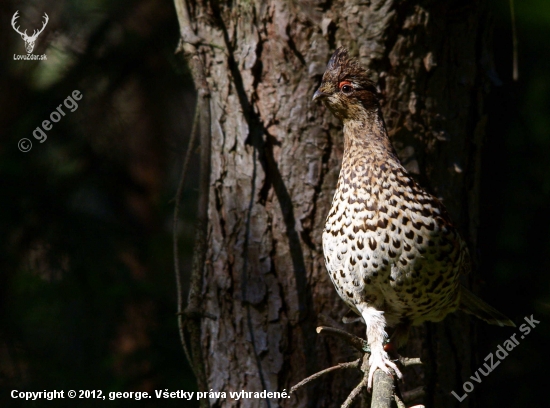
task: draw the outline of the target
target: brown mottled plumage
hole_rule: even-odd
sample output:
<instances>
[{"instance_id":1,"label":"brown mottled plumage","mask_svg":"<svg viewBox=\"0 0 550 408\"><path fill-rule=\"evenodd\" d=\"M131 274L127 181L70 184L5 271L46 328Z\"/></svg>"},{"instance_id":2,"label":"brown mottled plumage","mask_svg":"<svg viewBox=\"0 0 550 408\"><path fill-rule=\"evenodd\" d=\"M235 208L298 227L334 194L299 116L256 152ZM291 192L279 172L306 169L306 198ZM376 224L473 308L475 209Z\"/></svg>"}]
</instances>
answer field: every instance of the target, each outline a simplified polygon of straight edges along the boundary
<instances>
[{"instance_id":1,"label":"brown mottled plumage","mask_svg":"<svg viewBox=\"0 0 550 408\"><path fill-rule=\"evenodd\" d=\"M386 337L385 327L396 327L397 344L405 342L408 327L428 321L440 321L448 314L460 309L493 324L514 326L510 320L477 297L459 283L460 274L470 271L470 259L466 245L453 225L442 203L418 185L401 164L389 140L382 116L374 83L368 78L367 71L341 47L336 50L329 62L320 86L312 99L321 100L344 125L344 155L337 187L323 235L323 247L327 269L339 295L366 322L368 342L371 352L368 384L371 388L374 371L379 368L388 373L391 367L400 378L400 373L383 348Z\"/></svg>"}]
</instances>

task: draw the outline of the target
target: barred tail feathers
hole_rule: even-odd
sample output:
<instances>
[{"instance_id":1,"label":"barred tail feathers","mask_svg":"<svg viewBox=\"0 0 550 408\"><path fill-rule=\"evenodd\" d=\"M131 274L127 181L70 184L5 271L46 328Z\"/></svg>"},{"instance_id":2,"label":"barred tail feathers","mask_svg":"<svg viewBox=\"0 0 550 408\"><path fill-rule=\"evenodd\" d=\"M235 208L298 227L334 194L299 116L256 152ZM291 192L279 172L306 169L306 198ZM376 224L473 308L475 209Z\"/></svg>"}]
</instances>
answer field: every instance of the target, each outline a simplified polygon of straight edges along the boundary
<instances>
[{"instance_id":1,"label":"barred tail feathers","mask_svg":"<svg viewBox=\"0 0 550 408\"><path fill-rule=\"evenodd\" d=\"M461 295L459 309L469 314L473 315L486 322L495 325L517 327L511 320L478 297L465 287L461 286Z\"/></svg>"}]
</instances>

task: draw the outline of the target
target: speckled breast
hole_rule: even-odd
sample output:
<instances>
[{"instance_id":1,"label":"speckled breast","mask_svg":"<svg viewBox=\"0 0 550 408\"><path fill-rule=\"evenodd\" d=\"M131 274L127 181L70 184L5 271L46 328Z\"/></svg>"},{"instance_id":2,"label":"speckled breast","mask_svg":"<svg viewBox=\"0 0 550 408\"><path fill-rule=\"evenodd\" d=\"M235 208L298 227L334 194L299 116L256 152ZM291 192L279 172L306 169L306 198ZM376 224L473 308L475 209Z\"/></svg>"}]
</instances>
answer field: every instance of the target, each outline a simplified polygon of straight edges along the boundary
<instances>
[{"instance_id":1,"label":"speckled breast","mask_svg":"<svg viewBox=\"0 0 550 408\"><path fill-rule=\"evenodd\" d=\"M405 318L416 324L426 320L439 321L449 312L458 308L458 279L465 247L453 226L449 224L443 208L434 198L425 192L402 170L398 168L386 174L379 174L375 180L348 182L341 176L326 223L323 235L323 248L328 272L341 298L354 310L356 304L366 302L383 311L390 326Z\"/></svg>"}]
</instances>

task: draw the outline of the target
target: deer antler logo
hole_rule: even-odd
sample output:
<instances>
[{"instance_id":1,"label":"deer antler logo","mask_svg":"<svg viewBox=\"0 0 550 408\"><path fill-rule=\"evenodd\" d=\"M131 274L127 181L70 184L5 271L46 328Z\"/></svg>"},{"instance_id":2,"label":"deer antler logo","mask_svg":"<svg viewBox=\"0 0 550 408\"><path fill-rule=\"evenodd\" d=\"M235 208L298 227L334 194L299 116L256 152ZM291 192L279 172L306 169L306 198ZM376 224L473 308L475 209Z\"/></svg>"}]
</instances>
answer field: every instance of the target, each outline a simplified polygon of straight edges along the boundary
<instances>
[{"instance_id":1,"label":"deer antler logo","mask_svg":"<svg viewBox=\"0 0 550 408\"><path fill-rule=\"evenodd\" d=\"M18 17L18 11L16 11L12 18L11 24L13 28L16 32L20 34L25 43L26 50L28 54L31 54L34 48L36 40L39 34L43 31L49 20L48 14L44 13L44 18L45 20L41 29L39 30L34 30L33 35L29 37L26 33L26 29L24 32L19 31L19 27L16 27L16 21Z\"/></svg>"}]
</instances>

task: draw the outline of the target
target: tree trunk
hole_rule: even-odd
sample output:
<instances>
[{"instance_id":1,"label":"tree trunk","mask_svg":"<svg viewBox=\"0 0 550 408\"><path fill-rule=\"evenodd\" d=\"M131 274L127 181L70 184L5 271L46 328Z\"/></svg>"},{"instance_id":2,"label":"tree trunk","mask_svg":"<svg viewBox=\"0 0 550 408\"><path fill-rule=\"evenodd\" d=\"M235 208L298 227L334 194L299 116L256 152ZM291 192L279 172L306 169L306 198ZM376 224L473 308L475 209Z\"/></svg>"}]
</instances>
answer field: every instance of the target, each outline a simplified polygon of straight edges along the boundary
<instances>
[{"instance_id":1,"label":"tree trunk","mask_svg":"<svg viewBox=\"0 0 550 408\"><path fill-rule=\"evenodd\" d=\"M203 39L199 49L205 65L211 93L212 131L212 164L209 211L209 248L202 291L204 311L217 316L217 320L202 319L202 348L209 390L228 392L226 399L210 399L211 406L272 407L339 407L359 379L356 373L338 372L317 380L288 399L230 399L229 391L283 391L314 372L354 358L353 350L338 341L315 334L319 313L339 321L347 308L337 295L325 269L320 238L337 181L343 149L342 125L323 107L310 102L335 46L344 44L370 71L384 95L383 110L391 138L404 164L423 186L443 199L454 220L474 248L477 234L479 161L484 121L482 102L492 61L487 49L488 26L483 1L408 1L374 0L362 2L286 0L224 2L197 0L190 9L196 34ZM418 402L430 407L454 407L460 404L450 391L463 395L462 384L473 372L471 346L475 340L467 317L456 313L443 322L414 329L405 355L422 358L425 366L405 369L405 391L424 384L428 393ZM364 326L357 324L348 327L364 337ZM469 406L475 397L469 396L460 406Z\"/></svg>"}]
</instances>

